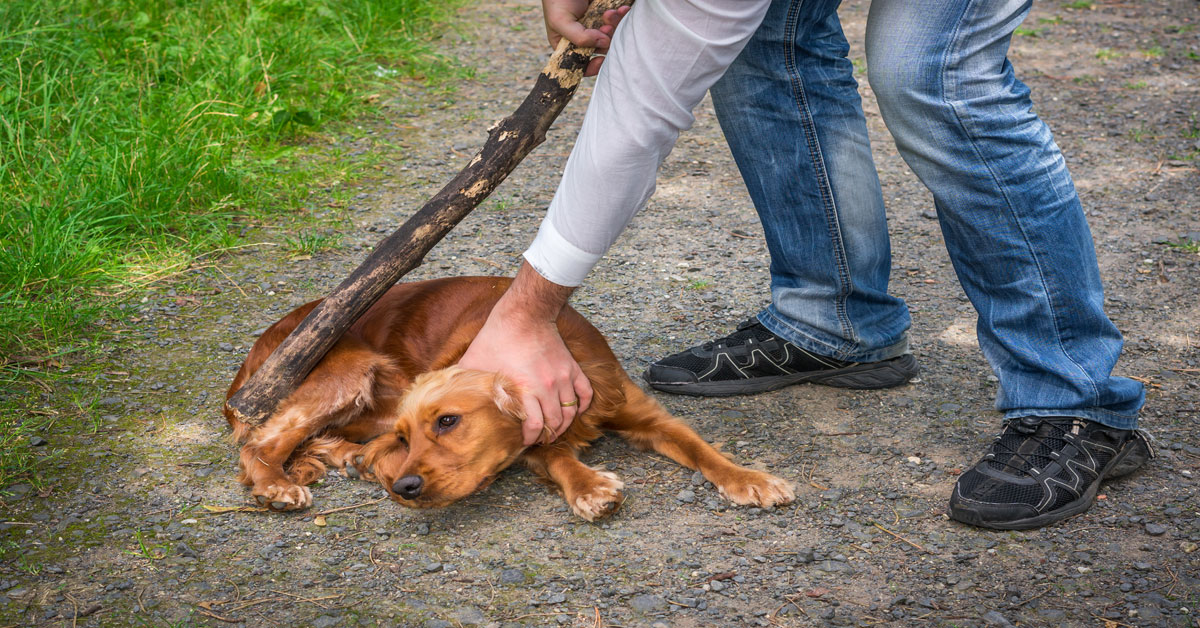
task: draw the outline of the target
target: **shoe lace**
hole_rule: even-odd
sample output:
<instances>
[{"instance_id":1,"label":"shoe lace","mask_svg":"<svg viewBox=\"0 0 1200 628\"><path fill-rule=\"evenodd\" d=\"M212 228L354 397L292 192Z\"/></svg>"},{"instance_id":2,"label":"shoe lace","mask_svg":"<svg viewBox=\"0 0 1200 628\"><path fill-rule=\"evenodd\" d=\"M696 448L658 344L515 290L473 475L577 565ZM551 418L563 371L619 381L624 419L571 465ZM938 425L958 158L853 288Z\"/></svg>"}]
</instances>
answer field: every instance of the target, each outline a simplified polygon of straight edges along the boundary
<instances>
[{"instance_id":1,"label":"shoe lace","mask_svg":"<svg viewBox=\"0 0 1200 628\"><path fill-rule=\"evenodd\" d=\"M1031 419L1012 419L994 443L992 465L1001 470L1010 470L1019 475L1028 476L1033 469L1041 470L1053 461L1051 454L1064 448L1067 443L1067 435L1073 432L1077 422L1074 418Z\"/></svg>"},{"instance_id":2,"label":"shoe lace","mask_svg":"<svg viewBox=\"0 0 1200 628\"><path fill-rule=\"evenodd\" d=\"M762 325L755 319L750 319L737 326L736 330L727 336L703 343L702 348L707 351L711 351L716 345L721 344L727 347L731 347L740 346L745 344L745 339L749 337L757 338L762 334L756 333L755 328Z\"/></svg>"}]
</instances>

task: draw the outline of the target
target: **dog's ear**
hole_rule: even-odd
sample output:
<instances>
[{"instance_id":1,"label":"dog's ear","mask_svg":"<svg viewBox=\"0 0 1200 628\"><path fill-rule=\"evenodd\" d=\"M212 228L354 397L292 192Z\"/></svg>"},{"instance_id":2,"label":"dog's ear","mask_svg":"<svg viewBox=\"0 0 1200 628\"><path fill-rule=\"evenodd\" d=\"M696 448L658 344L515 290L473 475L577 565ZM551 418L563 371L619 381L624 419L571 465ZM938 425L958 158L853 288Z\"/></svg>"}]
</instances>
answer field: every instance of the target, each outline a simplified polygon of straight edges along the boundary
<instances>
[{"instance_id":1,"label":"dog's ear","mask_svg":"<svg viewBox=\"0 0 1200 628\"><path fill-rule=\"evenodd\" d=\"M502 413L513 418L519 422L523 422L525 418L523 406L515 384L499 373L495 373L493 378L492 395L497 406Z\"/></svg>"}]
</instances>

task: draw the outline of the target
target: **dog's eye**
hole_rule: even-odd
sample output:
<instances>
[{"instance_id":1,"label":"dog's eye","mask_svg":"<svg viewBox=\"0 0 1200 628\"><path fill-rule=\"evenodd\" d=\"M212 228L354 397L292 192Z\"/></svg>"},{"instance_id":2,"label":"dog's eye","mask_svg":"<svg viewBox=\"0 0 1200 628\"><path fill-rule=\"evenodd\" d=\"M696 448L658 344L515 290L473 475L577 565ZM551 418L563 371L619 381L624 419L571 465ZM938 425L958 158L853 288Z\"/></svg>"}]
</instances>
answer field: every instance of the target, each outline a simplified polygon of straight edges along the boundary
<instances>
[{"instance_id":1,"label":"dog's eye","mask_svg":"<svg viewBox=\"0 0 1200 628\"><path fill-rule=\"evenodd\" d=\"M440 429L447 429L456 425L460 419L460 415L442 415L437 419L437 424Z\"/></svg>"}]
</instances>

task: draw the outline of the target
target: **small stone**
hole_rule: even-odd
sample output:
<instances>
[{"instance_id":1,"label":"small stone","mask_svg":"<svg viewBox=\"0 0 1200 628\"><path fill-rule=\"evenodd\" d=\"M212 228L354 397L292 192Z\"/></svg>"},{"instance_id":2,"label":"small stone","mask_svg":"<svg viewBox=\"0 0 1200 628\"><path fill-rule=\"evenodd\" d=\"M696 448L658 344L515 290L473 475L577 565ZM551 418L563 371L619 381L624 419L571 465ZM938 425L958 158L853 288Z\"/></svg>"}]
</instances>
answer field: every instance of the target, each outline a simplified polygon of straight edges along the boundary
<instances>
[{"instance_id":1,"label":"small stone","mask_svg":"<svg viewBox=\"0 0 1200 628\"><path fill-rule=\"evenodd\" d=\"M30 445L33 447L39 447L44 446L48 444L47 440L40 436L34 436L30 437Z\"/></svg>"},{"instance_id":2,"label":"small stone","mask_svg":"<svg viewBox=\"0 0 1200 628\"><path fill-rule=\"evenodd\" d=\"M526 579L525 575L520 569L513 569L504 569L499 576L499 581L503 584L513 584L524 583Z\"/></svg>"},{"instance_id":3,"label":"small stone","mask_svg":"<svg viewBox=\"0 0 1200 628\"><path fill-rule=\"evenodd\" d=\"M6 492L17 498L23 497L32 491L32 485L25 483L12 484L4 490Z\"/></svg>"},{"instance_id":4,"label":"small stone","mask_svg":"<svg viewBox=\"0 0 1200 628\"><path fill-rule=\"evenodd\" d=\"M1167 532L1166 526L1155 523L1147 523L1145 526L1145 532L1152 536L1161 536Z\"/></svg>"},{"instance_id":5,"label":"small stone","mask_svg":"<svg viewBox=\"0 0 1200 628\"><path fill-rule=\"evenodd\" d=\"M725 590L728 586L725 582L718 580L714 580L709 583L711 591L715 592L719 592Z\"/></svg>"},{"instance_id":6,"label":"small stone","mask_svg":"<svg viewBox=\"0 0 1200 628\"><path fill-rule=\"evenodd\" d=\"M218 348L222 351L227 352L231 352L234 350L234 346L228 342L220 342Z\"/></svg>"},{"instance_id":7,"label":"small stone","mask_svg":"<svg viewBox=\"0 0 1200 628\"><path fill-rule=\"evenodd\" d=\"M909 456L906 460L910 463L917 465L922 464L922 459L917 456Z\"/></svg>"},{"instance_id":8,"label":"small stone","mask_svg":"<svg viewBox=\"0 0 1200 628\"><path fill-rule=\"evenodd\" d=\"M439 619L429 619L422 624L423 628L453 628L453 624L448 621Z\"/></svg>"},{"instance_id":9,"label":"small stone","mask_svg":"<svg viewBox=\"0 0 1200 628\"><path fill-rule=\"evenodd\" d=\"M688 503L693 503L696 498L694 491L684 489L677 494L676 499L681 502Z\"/></svg>"},{"instance_id":10,"label":"small stone","mask_svg":"<svg viewBox=\"0 0 1200 628\"><path fill-rule=\"evenodd\" d=\"M417 535L425 536L430 534L430 526L426 523L422 522L417 525L416 530Z\"/></svg>"},{"instance_id":11,"label":"small stone","mask_svg":"<svg viewBox=\"0 0 1200 628\"><path fill-rule=\"evenodd\" d=\"M179 542L175 548L175 553L181 557L198 558L197 553L189 546L183 542Z\"/></svg>"},{"instance_id":12,"label":"small stone","mask_svg":"<svg viewBox=\"0 0 1200 628\"><path fill-rule=\"evenodd\" d=\"M1011 622L998 611L993 610L984 614L982 618L986 625L991 626L996 626L1005 627L1012 626Z\"/></svg>"},{"instance_id":13,"label":"small stone","mask_svg":"<svg viewBox=\"0 0 1200 628\"><path fill-rule=\"evenodd\" d=\"M691 484L694 486L702 486L706 480L702 472L696 471L691 478Z\"/></svg>"},{"instance_id":14,"label":"small stone","mask_svg":"<svg viewBox=\"0 0 1200 628\"><path fill-rule=\"evenodd\" d=\"M566 597L564 593L560 592L556 592L551 594L546 597L544 603L547 604L560 604L566 601Z\"/></svg>"},{"instance_id":15,"label":"small stone","mask_svg":"<svg viewBox=\"0 0 1200 628\"><path fill-rule=\"evenodd\" d=\"M432 562L425 565L423 569L425 573L432 573L440 571L443 569L443 564L436 562Z\"/></svg>"},{"instance_id":16,"label":"small stone","mask_svg":"<svg viewBox=\"0 0 1200 628\"><path fill-rule=\"evenodd\" d=\"M633 597L630 601L630 605L634 610L643 613L665 610L667 603L663 598L656 595L648 594Z\"/></svg>"},{"instance_id":17,"label":"small stone","mask_svg":"<svg viewBox=\"0 0 1200 628\"><path fill-rule=\"evenodd\" d=\"M457 610L452 614L452 619L463 625L481 625L485 623L486 618L480 609L473 607L465 607Z\"/></svg>"}]
</instances>

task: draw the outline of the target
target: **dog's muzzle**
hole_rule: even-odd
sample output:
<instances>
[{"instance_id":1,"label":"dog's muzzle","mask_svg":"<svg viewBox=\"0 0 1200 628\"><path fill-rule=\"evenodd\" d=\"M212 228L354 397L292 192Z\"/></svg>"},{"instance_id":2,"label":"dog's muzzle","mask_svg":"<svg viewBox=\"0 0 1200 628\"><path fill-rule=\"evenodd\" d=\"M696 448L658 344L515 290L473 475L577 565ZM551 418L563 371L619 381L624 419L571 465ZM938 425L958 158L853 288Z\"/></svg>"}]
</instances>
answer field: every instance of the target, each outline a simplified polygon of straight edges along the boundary
<instances>
[{"instance_id":1,"label":"dog's muzzle","mask_svg":"<svg viewBox=\"0 0 1200 628\"><path fill-rule=\"evenodd\" d=\"M411 500L420 496L423 486L423 477L416 475L410 475L399 478L393 485L392 489L394 493L407 500Z\"/></svg>"}]
</instances>

